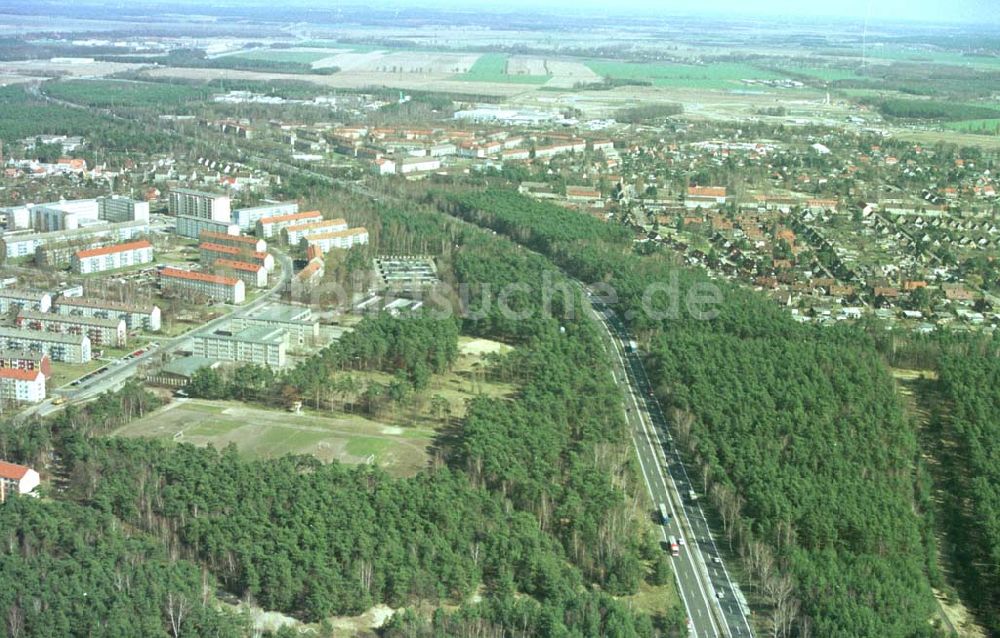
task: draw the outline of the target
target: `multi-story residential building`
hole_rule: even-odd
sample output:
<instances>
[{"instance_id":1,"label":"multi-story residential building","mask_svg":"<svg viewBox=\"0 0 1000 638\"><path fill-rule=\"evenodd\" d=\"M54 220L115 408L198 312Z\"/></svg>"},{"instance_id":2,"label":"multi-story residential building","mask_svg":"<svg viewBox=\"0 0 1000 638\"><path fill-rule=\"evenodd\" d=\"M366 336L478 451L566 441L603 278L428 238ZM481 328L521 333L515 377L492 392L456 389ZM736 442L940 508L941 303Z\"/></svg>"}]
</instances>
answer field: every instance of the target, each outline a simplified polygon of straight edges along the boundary
<instances>
[{"instance_id":1,"label":"multi-story residential building","mask_svg":"<svg viewBox=\"0 0 1000 638\"><path fill-rule=\"evenodd\" d=\"M0 348L0 369L11 369L32 371L37 370L43 373L47 379L52 376L51 359L47 354L40 352L22 348L16 349L4 348Z\"/></svg>"},{"instance_id":2,"label":"multi-story residential building","mask_svg":"<svg viewBox=\"0 0 1000 638\"><path fill-rule=\"evenodd\" d=\"M145 201L141 201L122 196L113 195L111 196L97 198L99 219L115 223L139 221L148 223L150 218L149 203Z\"/></svg>"},{"instance_id":3,"label":"multi-story residential building","mask_svg":"<svg viewBox=\"0 0 1000 638\"><path fill-rule=\"evenodd\" d=\"M193 355L210 359L266 365L273 368L280 368L286 365L286 336L282 328L267 326L254 326L234 332L222 330L207 334L197 334L194 338Z\"/></svg>"},{"instance_id":4,"label":"multi-story residential building","mask_svg":"<svg viewBox=\"0 0 1000 638\"><path fill-rule=\"evenodd\" d=\"M294 225L322 221L323 219L322 214L318 211L309 211L297 213L263 218L257 221L256 226L256 232L259 237L270 238L276 236L283 229L289 226Z\"/></svg>"},{"instance_id":5,"label":"multi-story residential building","mask_svg":"<svg viewBox=\"0 0 1000 638\"><path fill-rule=\"evenodd\" d=\"M116 242L125 241L149 232L149 223L140 221L115 224L103 223L73 230L37 233L9 233L0 237L0 244L3 259L10 260L35 256L37 249L48 246L66 245L65 263L69 263L70 256L83 245L100 240Z\"/></svg>"},{"instance_id":6,"label":"multi-story residential building","mask_svg":"<svg viewBox=\"0 0 1000 638\"><path fill-rule=\"evenodd\" d=\"M0 461L0 503L4 503L9 498L19 495L27 495L40 485L40 476L36 471L28 467L11 463L4 461Z\"/></svg>"},{"instance_id":7,"label":"multi-story residential building","mask_svg":"<svg viewBox=\"0 0 1000 638\"><path fill-rule=\"evenodd\" d=\"M17 317L16 322L18 328L64 334L77 335L84 334L89 337L92 345L101 345L115 347L123 347L127 345L127 329L123 319L108 319L75 315L68 315L22 310Z\"/></svg>"},{"instance_id":8,"label":"multi-story residential building","mask_svg":"<svg viewBox=\"0 0 1000 638\"><path fill-rule=\"evenodd\" d=\"M67 335L55 333L0 327L0 348L11 349L26 349L47 355L54 361L79 364L89 362L91 358L91 346L89 337L85 335Z\"/></svg>"},{"instance_id":9,"label":"multi-story residential building","mask_svg":"<svg viewBox=\"0 0 1000 638\"><path fill-rule=\"evenodd\" d=\"M274 270L274 257L270 253L262 252L251 252L234 247L205 242L199 245L200 258L202 263L209 264L213 263L218 259L223 259L263 265L268 272Z\"/></svg>"},{"instance_id":10,"label":"multi-story residential building","mask_svg":"<svg viewBox=\"0 0 1000 638\"><path fill-rule=\"evenodd\" d=\"M334 248L343 249L348 249L354 246L368 244L368 235L367 230L363 227L358 227L345 230L320 234L307 237L301 241L308 246L316 246L325 253Z\"/></svg>"},{"instance_id":11,"label":"multi-story residential building","mask_svg":"<svg viewBox=\"0 0 1000 638\"><path fill-rule=\"evenodd\" d=\"M290 283L290 292L292 300L305 300L308 295L320 284L325 273L323 260L321 256L313 257L304 268L294 275ZM311 252L321 253L317 246L312 248Z\"/></svg>"},{"instance_id":12,"label":"multi-story residential building","mask_svg":"<svg viewBox=\"0 0 1000 638\"><path fill-rule=\"evenodd\" d=\"M426 171L438 170L441 166L441 160L435 157L406 157L397 163L397 173L404 174Z\"/></svg>"},{"instance_id":13,"label":"multi-story residential building","mask_svg":"<svg viewBox=\"0 0 1000 638\"><path fill-rule=\"evenodd\" d=\"M242 330L247 328L263 326L283 329L286 335L286 344L290 346L311 346L317 344L319 337L319 324L308 307L282 305L269 307L250 316L234 318L230 323L232 330Z\"/></svg>"},{"instance_id":14,"label":"multi-story residential building","mask_svg":"<svg viewBox=\"0 0 1000 638\"><path fill-rule=\"evenodd\" d=\"M281 232L282 237L285 243L290 246L297 246L303 237L337 231L345 230L349 227L345 219L340 218L336 219L326 220L293 225L285 227Z\"/></svg>"},{"instance_id":15,"label":"multi-story residential building","mask_svg":"<svg viewBox=\"0 0 1000 638\"><path fill-rule=\"evenodd\" d=\"M74 272L81 274L87 274L135 266L153 262L153 248L149 241L145 240L132 242L79 251L72 258L71 267Z\"/></svg>"},{"instance_id":16,"label":"multi-story residential building","mask_svg":"<svg viewBox=\"0 0 1000 638\"><path fill-rule=\"evenodd\" d=\"M161 330L161 311L159 307L153 304L145 305L126 304L108 300L62 296L53 303L53 311L59 314L124 320L128 330L142 330L154 332Z\"/></svg>"},{"instance_id":17,"label":"multi-story residential building","mask_svg":"<svg viewBox=\"0 0 1000 638\"><path fill-rule=\"evenodd\" d=\"M178 236L185 237L191 239L198 239L203 232L220 233L234 236L239 234L239 227L235 224L188 216L181 216L176 219L175 231Z\"/></svg>"},{"instance_id":18,"label":"multi-story residential building","mask_svg":"<svg viewBox=\"0 0 1000 638\"><path fill-rule=\"evenodd\" d=\"M191 217L221 222L228 224L232 223L231 205L230 198L226 195L181 188L177 188L170 191L168 197L168 209L170 214L179 217Z\"/></svg>"},{"instance_id":19,"label":"multi-story residential building","mask_svg":"<svg viewBox=\"0 0 1000 638\"><path fill-rule=\"evenodd\" d=\"M268 277L267 269L263 265L256 263L251 263L229 259L224 259L220 258L215 260L213 265L216 272L223 275L241 279L247 287L263 288L267 287Z\"/></svg>"},{"instance_id":20,"label":"multi-story residential building","mask_svg":"<svg viewBox=\"0 0 1000 638\"><path fill-rule=\"evenodd\" d=\"M23 403L37 403L43 401L46 395L45 383L47 378L40 369L30 370L14 368L0 368L0 401Z\"/></svg>"},{"instance_id":21,"label":"multi-story residential building","mask_svg":"<svg viewBox=\"0 0 1000 638\"><path fill-rule=\"evenodd\" d=\"M159 274L161 288L185 295L195 294L204 296L214 300L232 304L242 304L245 300L245 283L240 279L168 267L161 270Z\"/></svg>"},{"instance_id":22,"label":"multi-story residential building","mask_svg":"<svg viewBox=\"0 0 1000 638\"><path fill-rule=\"evenodd\" d=\"M32 228L40 232L48 232L78 229L99 221L99 207L96 199L64 201L35 205L30 207L31 223Z\"/></svg>"},{"instance_id":23,"label":"multi-story residential building","mask_svg":"<svg viewBox=\"0 0 1000 638\"><path fill-rule=\"evenodd\" d=\"M237 225L243 232L252 232L256 227L258 221L265 218L294 214L299 212L299 205L295 202L275 202L259 206L233 210L231 218L232 223Z\"/></svg>"},{"instance_id":24,"label":"multi-story residential building","mask_svg":"<svg viewBox=\"0 0 1000 638\"><path fill-rule=\"evenodd\" d=\"M267 241L252 236L240 234L234 235L209 231L203 231L199 237L202 243L210 243L233 247L246 251L257 252L267 252Z\"/></svg>"},{"instance_id":25,"label":"multi-story residential building","mask_svg":"<svg viewBox=\"0 0 1000 638\"><path fill-rule=\"evenodd\" d=\"M0 314L7 314L14 308L46 312L50 309L52 302L51 294L45 292L24 290L11 288L4 288L0 290Z\"/></svg>"}]
</instances>

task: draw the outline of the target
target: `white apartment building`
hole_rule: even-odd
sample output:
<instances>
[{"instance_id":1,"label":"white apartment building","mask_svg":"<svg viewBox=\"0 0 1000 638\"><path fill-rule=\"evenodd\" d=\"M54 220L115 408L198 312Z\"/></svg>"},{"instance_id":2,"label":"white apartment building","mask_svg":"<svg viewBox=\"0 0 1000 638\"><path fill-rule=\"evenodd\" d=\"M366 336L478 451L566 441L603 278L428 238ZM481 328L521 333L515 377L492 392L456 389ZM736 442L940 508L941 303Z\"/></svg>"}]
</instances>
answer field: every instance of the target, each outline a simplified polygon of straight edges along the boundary
<instances>
[{"instance_id":1,"label":"white apartment building","mask_svg":"<svg viewBox=\"0 0 1000 638\"><path fill-rule=\"evenodd\" d=\"M226 246L207 242L203 242L199 246L200 260L206 264L214 263L215 259L224 259L262 265L270 273L274 268L274 257L270 253L262 252L251 252L230 246Z\"/></svg>"},{"instance_id":2,"label":"white apartment building","mask_svg":"<svg viewBox=\"0 0 1000 638\"><path fill-rule=\"evenodd\" d=\"M191 217L219 222L228 224L232 223L231 204L230 198L226 195L181 188L171 189L168 195L168 209L170 214L179 217Z\"/></svg>"},{"instance_id":3,"label":"white apartment building","mask_svg":"<svg viewBox=\"0 0 1000 638\"><path fill-rule=\"evenodd\" d=\"M32 229L41 232L48 232L78 229L99 221L99 205L96 199L62 201L36 205L30 207Z\"/></svg>"},{"instance_id":4,"label":"white apartment building","mask_svg":"<svg viewBox=\"0 0 1000 638\"><path fill-rule=\"evenodd\" d=\"M323 220L322 214L318 211L309 211L292 214L263 218L257 221L256 228L258 237L270 238L280 233L281 230L289 226L321 221Z\"/></svg>"},{"instance_id":5,"label":"white apartment building","mask_svg":"<svg viewBox=\"0 0 1000 638\"><path fill-rule=\"evenodd\" d=\"M197 334L194 338L193 355L210 359L266 365L273 368L280 368L286 366L286 336L283 328L268 326L254 326L234 332L222 330L207 334Z\"/></svg>"},{"instance_id":6,"label":"white apartment building","mask_svg":"<svg viewBox=\"0 0 1000 638\"><path fill-rule=\"evenodd\" d=\"M233 304L243 304L246 298L244 282L239 279L168 267L160 271L160 284L162 289L173 291L183 295L199 294L205 296L216 301Z\"/></svg>"},{"instance_id":7,"label":"white apartment building","mask_svg":"<svg viewBox=\"0 0 1000 638\"><path fill-rule=\"evenodd\" d=\"M40 476L36 471L30 468L0 460L0 503L3 503L14 495L24 495L29 494L40 485Z\"/></svg>"},{"instance_id":8,"label":"white apartment building","mask_svg":"<svg viewBox=\"0 0 1000 638\"><path fill-rule=\"evenodd\" d=\"M334 248L341 249L348 249L357 245L363 245L368 243L368 231L363 227L358 227L345 230L314 235L305 238L301 241L308 247L317 247L325 253Z\"/></svg>"},{"instance_id":9,"label":"white apartment building","mask_svg":"<svg viewBox=\"0 0 1000 638\"><path fill-rule=\"evenodd\" d=\"M215 271L226 276L234 277L242 280L246 286L258 288L263 288L267 287L268 279L268 273L266 268L260 264L220 258L213 263Z\"/></svg>"},{"instance_id":10,"label":"white apartment building","mask_svg":"<svg viewBox=\"0 0 1000 638\"><path fill-rule=\"evenodd\" d=\"M0 348L15 349L26 349L48 355L52 361L80 364L89 362L92 357L89 337L85 335L67 335L55 333L0 327Z\"/></svg>"},{"instance_id":11,"label":"white apartment building","mask_svg":"<svg viewBox=\"0 0 1000 638\"><path fill-rule=\"evenodd\" d=\"M161 309L155 305L135 305L106 300L77 297L70 297L62 296L53 304L53 311L61 315L70 315L124 320L127 328L131 330L142 330L154 332L161 330Z\"/></svg>"},{"instance_id":12,"label":"white apartment building","mask_svg":"<svg viewBox=\"0 0 1000 638\"><path fill-rule=\"evenodd\" d=\"M18 315L16 321L18 327L24 329L69 335L87 335L92 345L99 345L115 347L123 347L127 345L127 328L123 319L110 319L72 315L66 315L23 310Z\"/></svg>"},{"instance_id":13,"label":"white apartment building","mask_svg":"<svg viewBox=\"0 0 1000 638\"><path fill-rule=\"evenodd\" d=\"M8 260L35 256L37 249L44 246L73 242L79 244L99 239L105 239L113 241L125 241L149 232L149 223L140 221L114 224L102 222L73 230L35 233L16 233L6 234L0 237L3 259Z\"/></svg>"},{"instance_id":14,"label":"white apartment building","mask_svg":"<svg viewBox=\"0 0 1000 638\"><path fill-rule=\"evenodd\" d=\"M154 257L152 244L145 240L84 250L76 252L71 259L71 267L74 273L87 274L135 266L152 262Z\"/></svg>"},{"instance_id":15,"label":"white apartment building","mask_svg":"<svg viewBox=\"0 0 1000 638\"><path fill-rule=\"evenodd\" d=\"M239 234L240 230L238 226L229 222L222 222L190 216L179 216L176 220L175 231L178 236L185 237L191 239L198 239L202 233L206 232L226 234L235 236Z\"/></svg>"},{"instance_id":16,"label":"white apartment building","mask_svg":"<svg viewBox=\"0 0 1000 638\"><path fill-rule=\"evenodd\" d=\"M339 218L333 219L294 225L285 227L281 232L283 239L288 246L298 246L302 238L314 235L345 230L349 227L346 220Z\"/></svg>"},{"instance_id":17,"label":"white apartment building","mask_svg":"<svg viewBox=\"0 0 1000 638\"><path fill-rule=\"evenodd\" d=\"M33 310L41 312L46 312L51 308L52 302L51 294L44 292L23 290L11 288L4 288L0 290L0 314L7 314L15 307L27 310Z\"/></svg>"},{"instance_id":18,"label":"white apartment building","mask_svg":"<svg viewBox=\"0 0 1000 638\"><path fill-rule=\"evenodd\" d=\"M267 241L251 236L242 234L234 235L209 231L202 232L199 238L203 243L210 243L237 248L245 251L256 252L267 252Z\"/></svg>"},{"instance_id":19,"label":"white apartment building","mask_svg":"<svg viewBox=\"0 0 1000 638\"><path fill-rule=\"evenodd\" d=\"M99 219L115 223L137 221L150 222L149 202L135 200L122 196L113 195L97 198Z\"/></svg>"},{"instance_id":20,"label":"white apartment building","mask_svg":"<svg viewBox=\"0 0 1000 638\"><path fill-rule=\"evenodd\" d=\"M30 403L37 403L42 401L46 398L45 376L39 368L33 370L10 368L0 368L0 400L7 402Z\"/></svg>"},{"instance_id":21,"label":"white apartment building","mask_svg":"<svg viewBox=\"0 0 1000 638\"><path fill-rule=\"evenodd\" d=\"M273 217L299 213L299 205L295 202L277 202L255 207L232 210L231 223L238 225L241 230L245 232L252 232L256 227L256 223L260 220L269 217Z\"/></svg>"}]
</instances>

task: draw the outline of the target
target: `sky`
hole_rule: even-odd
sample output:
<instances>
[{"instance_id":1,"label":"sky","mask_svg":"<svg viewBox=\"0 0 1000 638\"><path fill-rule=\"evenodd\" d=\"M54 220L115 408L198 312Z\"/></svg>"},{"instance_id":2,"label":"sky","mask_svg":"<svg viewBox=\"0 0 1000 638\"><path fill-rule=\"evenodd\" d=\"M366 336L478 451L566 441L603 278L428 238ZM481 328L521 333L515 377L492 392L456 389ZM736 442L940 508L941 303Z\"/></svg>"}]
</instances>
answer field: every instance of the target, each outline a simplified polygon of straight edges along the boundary
<instances>
[{"instance_id":1,"label":"sky","mask_svg":"<svg viewBox=\"0 0 1000 638\"><path fill-rule=\"evenodd\" d=\"M621 11L664 14L691 13L711 13L750 16L836 17L849 19L898 20L930 22L956 22L1000 25L999 0L701 0L573 0L390 0L386 3L395 6L435 6L462 9L481 7L522 10L543 8L552 11L568 11L604 13Z\"/></svg>"}]
</instances>

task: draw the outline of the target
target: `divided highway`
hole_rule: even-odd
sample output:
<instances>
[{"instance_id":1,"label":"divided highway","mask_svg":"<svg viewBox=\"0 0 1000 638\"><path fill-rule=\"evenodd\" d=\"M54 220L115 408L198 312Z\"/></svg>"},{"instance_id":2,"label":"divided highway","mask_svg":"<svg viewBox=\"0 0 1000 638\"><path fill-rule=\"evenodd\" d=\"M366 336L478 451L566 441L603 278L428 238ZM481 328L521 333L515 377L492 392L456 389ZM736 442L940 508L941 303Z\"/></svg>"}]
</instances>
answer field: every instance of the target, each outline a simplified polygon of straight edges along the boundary
<instances>
[{"instance_id":1,"label":"divided highway","mask_svg":"<svg viewBox=\"0 0 1000 638\"><path fill-rule=\"evenodd\" d=\"M679 592L687 613L691 635L699 637L751 638L753 633L747 617L749 612L738 586L732 582L697 497L690 498L696 491L677 451L638 354L629 347L630 336L624 326L610 308L591 308L592 314L607 332L609 349L613 359L613 375L626 394L626 414L646 484L654 504L665 503L670 514L668 524L660 526L665 552L669 535L683 540L679 554L673 561Z\"/></svg>"}]
</instances>

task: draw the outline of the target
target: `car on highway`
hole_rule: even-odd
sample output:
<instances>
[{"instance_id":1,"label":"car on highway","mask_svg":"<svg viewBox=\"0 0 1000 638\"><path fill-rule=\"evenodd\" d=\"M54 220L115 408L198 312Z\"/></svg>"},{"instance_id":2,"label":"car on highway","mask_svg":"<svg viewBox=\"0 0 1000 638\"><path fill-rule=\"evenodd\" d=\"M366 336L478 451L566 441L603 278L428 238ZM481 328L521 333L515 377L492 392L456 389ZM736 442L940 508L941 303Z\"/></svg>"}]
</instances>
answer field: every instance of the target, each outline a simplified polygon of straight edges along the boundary
<instances>
[{"instance_id":1,"label":"car on highway","mask_svg":"<svg viewBox=\"0 0 1000 638\"><path fill-rule=\"evenodd\" d=\"M725 590L721 589L719 589L716 594L718 599L724 599L725 597Z\"/></svg>"},{"instance_id":2,"label":"car on highway","mask_svg":"<svg viewBox=\"0 0 1000 638\"><path fill-rule=\"evenodd\" d=\"M681 546L685 546L685 539L682 537L678 537L678 544Z\"/></svg>"}]
</instances>

